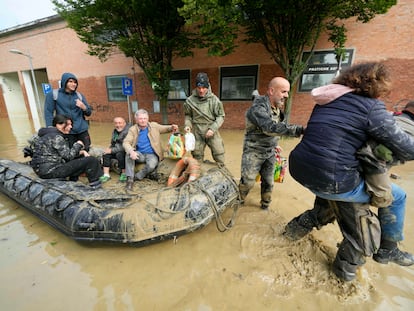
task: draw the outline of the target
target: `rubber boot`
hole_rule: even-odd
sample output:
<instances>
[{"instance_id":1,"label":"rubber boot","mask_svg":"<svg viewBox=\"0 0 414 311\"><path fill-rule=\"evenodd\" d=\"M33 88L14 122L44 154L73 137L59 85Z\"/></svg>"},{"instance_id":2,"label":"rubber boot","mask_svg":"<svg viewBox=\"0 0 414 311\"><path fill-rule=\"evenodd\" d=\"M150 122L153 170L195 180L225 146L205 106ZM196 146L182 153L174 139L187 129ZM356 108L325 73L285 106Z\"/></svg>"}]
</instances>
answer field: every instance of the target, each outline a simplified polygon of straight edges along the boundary
<instances>
[{"instance_id":1,"label":"rubber boot","mask_svg":"<svg viewBox=\"0 0 414 311\"><path fill-rule=\"evenodd\" d=\"M272 197L272 193L270 192L265 192L261 194L261 200L260 205L261 203L261 209L266 210L268 209L272 200L271 195Z\"/></svg>"},{"instance_id":2,"label":"rubber boot","mask_svg":"<svg viewBox=\"0 0 414 311\"><path fill-rule=\"evenodd\" d=\"M243 184L240 183L239 186L240 200L240 204L244 205L244 201L246 197L249 192L249 190L247 186Z\"/></svg>"},{"instance_id":3,"label":"rubber boot","mask_svg":"<svg viewBox=\"0 0 414 311\"><path fill-rule=\"evenodd\" d=\"M312 231L314 227L319 230L323 226L329 223L332 223L335 219L335 215L332 209L329 204L329 201L316 196L313 209L306 211L300 215L294 218L286 225L285 229L284 236L291 240L298 240L302 238Z\"/></svg>"},{"instance_id":4,"label":"rubber boot","mask_svg":"<svg viewBox=\"0 0 414 311\"><path fill-rule=\"evenodd\" d=\"M365 259L363 253L355 248L353 246L347 239L344 239L339 246L339 248L335 259L333 263L333 271L338 278L346 282L354 280L356 276L356 272L357 268L361 266L365 263Z\"/></svg>"},{"instance_id":5,"label":"rubber boot","mask_svg":"<svg viewBox=\"0 0 414 311\"><path fill-rule=\"evenodd\" d=\"M302 238L312 231L315 226L314 220L312 214L313 210L309 210L307 211L306 211L300 215L294 218L286 225L285 230L283 234L285 237L293 241L294 241L298 240Z\"/></svg>"}]
</instances>

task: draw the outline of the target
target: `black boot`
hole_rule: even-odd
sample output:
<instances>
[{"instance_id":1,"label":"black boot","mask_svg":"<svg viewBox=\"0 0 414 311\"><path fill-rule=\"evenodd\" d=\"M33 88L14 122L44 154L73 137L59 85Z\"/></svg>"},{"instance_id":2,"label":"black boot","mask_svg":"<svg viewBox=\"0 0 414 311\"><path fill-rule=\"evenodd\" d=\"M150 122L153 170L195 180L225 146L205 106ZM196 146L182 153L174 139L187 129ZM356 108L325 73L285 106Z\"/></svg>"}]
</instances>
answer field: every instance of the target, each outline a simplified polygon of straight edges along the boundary
<instances>
[{"instance_id":1,"label":"black boot","mask_svg":"<svg viewBox=\"0 0 414 311\"><path fill-rule=\"evenodd\" d=\"M302 238L312 231L314 226L314 222L312 217L311 216L312 210L308 210L302 214L292 219L286 226L283 235L287 238L294 241Z\"/></svg>"},{"instance_id":2,"label":"black boot","mask_svg":"<svg viewBox=\"0 0 414 311\"><path fill-rule=\"evenodd\" d=\"M337 255L334 261L332 269L336 276L340 279L347 282L354 280L356 276L356 271L358 267L358 265L351 264L345 260L341 260Z\"/></svg>"},{"instance_id":3,"label":"black boot","mask_svg":"<svg viewBox=\"0 0 414 311\"><path fill-rule=\"evenodd\" d=\"M386 240L382 240L380 248L377 253L373 255L373 259L377 262L383 264L388 264L388 262L393 262L399 265L404 266L410 266L414 264L414 256L407 252L401 251L398 247L396 242Z\"/></svg>"},{"instance_id":4,"label":"black boot","mask_svg":"<svg viewBox=\"0 0 414 311\"><path fill-rule=\"evenodd\" d=\"M313 209L305 211L305 212L291 220L287 225L285 229L284 235L288 238L292 240L298 240L306 235L311 232L314 227L319 230L322 226L331 223L335 220L335 215L330 205L328 200L323 199L316 196Z\"/></svg>"},{"instance_id":5,"label":"black boot","mask_svg":"<svg viewBox=\"0 0 414 311\"><path fill-rule=\"evenodd\" d=\"M358 267L362 266L365 262L365 258L362 252L355 249L351 242L345 238L339 246L337 254L332 267L333 271L338 278L344 281L352 281L356 276L356 271Z\"/></svg>"}]
</instances>

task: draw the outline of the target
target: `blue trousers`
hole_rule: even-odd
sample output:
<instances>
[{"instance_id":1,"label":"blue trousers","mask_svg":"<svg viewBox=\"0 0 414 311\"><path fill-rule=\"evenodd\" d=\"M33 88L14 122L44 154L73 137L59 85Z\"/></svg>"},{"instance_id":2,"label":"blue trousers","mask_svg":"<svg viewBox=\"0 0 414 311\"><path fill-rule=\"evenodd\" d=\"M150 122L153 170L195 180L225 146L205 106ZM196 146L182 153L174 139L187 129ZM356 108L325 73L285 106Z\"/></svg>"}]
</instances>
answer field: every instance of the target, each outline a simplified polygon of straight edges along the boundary
<instances>
[{"instance_id":1,"label":"blue trousers","mask_svg":"<svg viewBox=\"0 0 414 311\"><path fill-rule=\"evenodd\" d=\"M381 229L381 238L390 241L398 242L403 240L403 231L405 214L406 194L404 190L395 184L392 184L392 194L394 199L392 203L389 207L378 209L378 217L380 221ZM365 187L365 183L363 180L356 188L349 192L338 194L328 194L316 192L312 192L317 196L327 200L348 202L361 203L370 203L370 197L367 193Z\"/></svg>"}]
</instances>

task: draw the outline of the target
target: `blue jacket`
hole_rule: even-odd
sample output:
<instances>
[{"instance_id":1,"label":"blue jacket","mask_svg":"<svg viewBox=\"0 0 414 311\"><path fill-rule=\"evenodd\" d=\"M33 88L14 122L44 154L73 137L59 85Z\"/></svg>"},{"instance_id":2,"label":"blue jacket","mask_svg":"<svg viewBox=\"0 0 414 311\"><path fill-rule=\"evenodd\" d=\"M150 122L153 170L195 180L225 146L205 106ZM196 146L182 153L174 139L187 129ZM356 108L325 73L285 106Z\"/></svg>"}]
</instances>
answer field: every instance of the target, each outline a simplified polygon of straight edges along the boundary
<instances>
[{"instance_id":1,"label":"blue jacket","mask_svg":"<svg viewBox=\"0 0 414 311\"><path fill-rule=\"evenodd\" d=\"M53 118L55 114L60 114L70 116L73 122L73 126L71 130L70 134L78 134L87 131L89 126L87 121L85 120L84 116L90 116L92 112L91 108L82 93L82 101L87 107L86 111L82 111L79 107L76 106L76 100L78 96L76 92L69 93L65 92L65 88L67 81L71 78L77 80L76 76L70 73L63 73L61 80L61 87L58 91L58 97L56 102L53 97L53 92L48 93L46 96L45 103L44 112L46 127L52 126Z\"/></svg>"},{"instance_id":2,"label":"blue jacket","mask_svg":"<svg viewBox=\"0 0 414 311\"><path fill-rule=\"evenodd\" d=\"M394 118L386 109L384 104L379 100L360 96L352 93L348 93L324 105L315 105L303 137L301 141L289 155L289 170L293 178L312 191L327 193L342 193L350 191L356 187L362 180L360 165L355 152L362 147L367 140L371 138L389 148L399 158L405 160L414 160L414 139L397 126Z\"/></svg>"}]
</instances>

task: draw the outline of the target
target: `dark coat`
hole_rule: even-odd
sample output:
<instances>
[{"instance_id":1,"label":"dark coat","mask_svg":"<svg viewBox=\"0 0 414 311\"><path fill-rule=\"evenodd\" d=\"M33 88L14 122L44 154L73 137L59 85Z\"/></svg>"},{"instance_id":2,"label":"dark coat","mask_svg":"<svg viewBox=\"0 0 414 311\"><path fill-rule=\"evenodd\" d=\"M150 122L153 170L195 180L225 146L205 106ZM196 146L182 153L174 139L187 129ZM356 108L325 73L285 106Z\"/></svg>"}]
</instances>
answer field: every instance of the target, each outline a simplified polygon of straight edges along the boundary
<instances>
[{"instance_id":1,"label":"dark coat","mask_svg":"<svg viewBox=\"0 0 414 311\"><path fill-rule=\"evenodd\" d=\"M110 147L111 149L111 153L114 154L118 153L119 152L123 152L124 150L123 145L123 141L128 133L128 131L130 127L131 126L127 124L121 132L119 132L115 129L113 130Z\"/></svg>"},{"instance_id":2,"label":"dark coat","mask_svg":"<svg viewBox=\"0 0 414 311\"><path fill-rule=\"evenodd\" d=\"M394 118L386 109L384 103L378 100L356 95L352 93L348 93L325 105L315 105L302 140L294 149L289 156L289 170L294 179L312 191L327 193L342 193L350 191L356 187L362 180L359 161L356 156L356 152L371 138L387 147L399 158L405 160L414 160L414 139L397 126Z\"/></svg>"},{"instance_id":3,"label":"dark coat","mask_svg":"<svg viewBox=\"0 0 414 311\"><path fill-rule=\"evenodd\" d=\"M274 150L278 143L279 136L290 136L299 137L303 132L303 127L298 125L283 123L283 113L277 109L272 109L268 96L256 96L251 107L247 111L245 116L246 118L246 130L244 140L244 150L251 149L255 150L257 152L274 154Z\"/></svg>"},{"instance_id":4,"label":"dark coat","mask_svg":"<svg viewBox=\"0 0 414 311\"><path fill-rule=\"evenodd\" d=\"M71 149L68 143L62 133L54 127L49 127L47 128L41 128L38 133L39 137L34 144L34 150L31 165L35 172L45 176L49 171L49 170L54 168L58 165L68 162L76 158L83 146L81 144L75 143Z\"/></svg>"}]
</instances>

